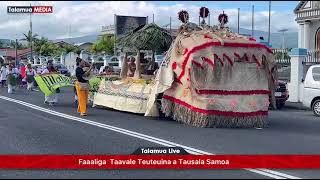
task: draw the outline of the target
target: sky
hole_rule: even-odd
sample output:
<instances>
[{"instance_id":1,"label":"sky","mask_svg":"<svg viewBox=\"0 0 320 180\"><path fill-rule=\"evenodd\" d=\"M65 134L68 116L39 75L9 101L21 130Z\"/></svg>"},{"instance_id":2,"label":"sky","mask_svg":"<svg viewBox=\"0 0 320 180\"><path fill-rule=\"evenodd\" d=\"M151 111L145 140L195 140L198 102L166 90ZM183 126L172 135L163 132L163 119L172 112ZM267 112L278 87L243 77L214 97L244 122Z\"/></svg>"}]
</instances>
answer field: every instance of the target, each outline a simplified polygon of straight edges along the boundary
<instances>
[{"instance_id":1,"label":"sky","mask_svg":"<svg viewBox=\"0 0 320 180\"><path fill-rule=\"evenodd\" d=\"M29 30L29 24L30 16L26 14L12 15L14 14L7 14L7 6L15 6L36 5L42 5L53 6L53 14L33 14L32 18L33 32L50 39L54 39L74 37L96 34L100 34L102 26L110 25L114 23L114 14L120 15L141 16L149 16L149 22L152 22L152 15L154 14L156 24L162 26L169 23L170 15L172 18L172 28L178 27L181 23L177 17L177 13L181 10L187 10L189 13L190 21L197 23L199 10L203 6L208 7L211 15L210 24L218 24L217 16L224 11L229 17L228 27L237 27L237 20L238 8L240 8L240 28L251 29L252 4L255 10L254 19L255 30L268 31L268 9L269 1L0 1L0 39L19 39L23 38L23 34ZM276 32L281 29L285 28L291 31L298 31L298 26L295 20L295 16L293 12L299 1L272 1L271 10L271 31Z\"/></svg>"}]
</instances>

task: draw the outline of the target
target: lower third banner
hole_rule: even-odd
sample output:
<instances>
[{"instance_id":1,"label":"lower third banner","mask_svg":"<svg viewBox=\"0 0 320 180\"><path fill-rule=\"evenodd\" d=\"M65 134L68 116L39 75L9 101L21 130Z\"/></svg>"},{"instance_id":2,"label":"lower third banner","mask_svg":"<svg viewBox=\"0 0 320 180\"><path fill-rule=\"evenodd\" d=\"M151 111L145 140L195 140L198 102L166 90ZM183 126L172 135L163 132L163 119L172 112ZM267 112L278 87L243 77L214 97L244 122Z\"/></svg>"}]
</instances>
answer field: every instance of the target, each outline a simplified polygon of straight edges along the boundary
<instances>
[{"instance_id":1,"label":"lower third banner","mask_svg":"<svg viewBox=\"0 0 320 180\"><path fill-rule=\"evenodd\" d=\"M56 89L59 88L66 86L72 86L74 85L71 79L71 78L68 77L61 74L54 73L51 74L47 74L39 75L35 76L35 80L37 83L41 91L47 96L48 96L55 92Z\"/></svg>"},{"instance_id":2,"label":"lower third banner","mask_svg":"<svg viewBox=\"0 0 320 180\"><path fill-rule=\"evenodd\" d=\"M264 168L297 169L320 168L320 155L0 155L0 169L230 169L253 168Z\"/></svg>"}]
</instances>

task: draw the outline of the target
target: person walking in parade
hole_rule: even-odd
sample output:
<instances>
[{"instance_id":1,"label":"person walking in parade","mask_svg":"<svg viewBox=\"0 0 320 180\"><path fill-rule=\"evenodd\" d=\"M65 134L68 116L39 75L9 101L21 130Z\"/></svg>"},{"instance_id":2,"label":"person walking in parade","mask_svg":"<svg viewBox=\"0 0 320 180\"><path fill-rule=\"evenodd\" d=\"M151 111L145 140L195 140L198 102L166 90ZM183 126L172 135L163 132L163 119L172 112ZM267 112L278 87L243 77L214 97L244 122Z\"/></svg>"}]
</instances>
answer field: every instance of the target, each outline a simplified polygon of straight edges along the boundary
<instances>
[{"instance_id":1,"label":"person walking in parade","mask_svg":"<svg viewBox=\"0 0 320 180\"><path fill-rule=\"evenodd\" d=\"M35 70L32 68L31 64L28 64L26 69L25 72L25 76L27 83L27 90L32 91L33 91L34 83L35 80L34 77L36 74Z\"/></svg>"},{"instance_id":2,"label":"person walking in parade","mask_svg":"<svg viewBox=\"0 0 320 180\"><path fill-rule=\"evenodd\" d=\"M8 84L8 93L11 94L12 94L14 89L17 84L17 72L15 70L13 65L11 64L10 63L6 72L6 76Z\"/></svg>"},{"instance_id":3,"label":"person walking in parade","mask_svg":"<svg viewBox=\"0 0 320 180\"><path fill-rule=\"evenodd\" d=\"M6 64L2 64L2 66L0 70L0 74L1 86L4 87L5 87L7 78L6 76L7 70Z\"/></svg>"},{"instance_id":4,"label":"person walking in parade","mask_svg":"<svg viewBox=\"0 0 320 180\"><path fill-rule=\"evenodd\" d=\"M45 95L45 99L44 103L47 104L47 103L52 106L53 105L58 102L58 93L60 93L60 91L61 90L57 89L56 92L51 94L52 95L46 96ZM57 73L57 71L54 67L52 62L48 62L47 64L47 68L42 71L42 75L47 74Z\"/></svg>"},{"instance_id":5,"label":"person walking in parade","mask_svg":"<svg viewBox=\"0 0 320 180\"><path fill-rule=\"evenodd\" d=\"M76 75L77 81L75 82L76 92L77 90L78 106L78 113L80 113L80 116L86 116L87 114L87 106L89 90L89 82L85 78L89 76L91 71L93 68L93 64L91 65L82 59L81 60L79 63L79 65L76 69ZM83 68L88 67L89 65L90 67L88 70L84 71Z\"/></svg>"}]
</instances>

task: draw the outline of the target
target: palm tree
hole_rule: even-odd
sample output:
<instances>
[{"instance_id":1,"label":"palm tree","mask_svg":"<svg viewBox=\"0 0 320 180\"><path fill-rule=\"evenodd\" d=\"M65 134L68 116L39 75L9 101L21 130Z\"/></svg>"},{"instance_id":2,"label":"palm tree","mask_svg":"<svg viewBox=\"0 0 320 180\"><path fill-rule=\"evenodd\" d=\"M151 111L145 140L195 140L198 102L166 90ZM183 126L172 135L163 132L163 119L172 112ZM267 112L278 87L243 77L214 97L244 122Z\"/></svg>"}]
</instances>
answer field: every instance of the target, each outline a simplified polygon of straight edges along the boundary
<instances>
[{"instance_id":1,"label":"palm tree","mask_svg":"<svg viewBox=\"0 0 320 180\"><path fill-rule=\"evenodd\" d=\"M11 41L10 44L10 48L16 48L16 46L18 50L23 49L26 47L22 44L23 43L17 42L17 45L15 41Z\"/></svg>"},{"instance_id":2,"label":"palm tree","mask_svg":"<svg viewBox=\"0 0 320 180\"><path fill-rule=\"evenodd\" d=\"M29 44L30 49L31 47L31 43L35 42L38 36L37 34L33 34L33 36L30 30L29 30L27 34L23 33L23 34L25 38L21 39L22 40L26 40Z\"/></svg>"}]
</instances>

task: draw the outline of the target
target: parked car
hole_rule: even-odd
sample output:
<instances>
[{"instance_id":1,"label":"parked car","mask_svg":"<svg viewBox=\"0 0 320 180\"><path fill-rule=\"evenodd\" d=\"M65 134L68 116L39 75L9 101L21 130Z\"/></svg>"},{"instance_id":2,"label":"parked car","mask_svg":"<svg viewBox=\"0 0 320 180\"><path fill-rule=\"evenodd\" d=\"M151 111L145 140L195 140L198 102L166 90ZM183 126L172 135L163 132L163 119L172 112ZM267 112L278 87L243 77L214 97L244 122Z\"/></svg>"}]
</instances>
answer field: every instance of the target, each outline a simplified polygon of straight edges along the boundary
<instances>
[{"instance_id":1,"label":"parked car","mask_svg":"<svg viewBox=\"0 0 320 180\"><path fill-rule=\"evenodd\" d=\"M53 64L53 65L57 71L60 71L58 72L66 76L71 76L71 74L67 68L65 66L61 64Z\"/></svg>"},{"instance_id":2,"label":"parked car","mask_svg":"<svg viewBox=\"0 0 320 180\"><path fill-rule=\"evenodd\" d=\"M315 116L320 116L320 65L313 65L308 69L304 82L302 102L303 106L310 108L313 112Z\"/></svg>"},{"instance_id":3,"label":"parked car","mask_svg":"<svg viewBox=\"0 0 320 180\"><path fill-rule=\"evenodd\" d=\"M277 109L282 109L284 107L285 103L288 99L289 98L289 94L287 84L286 82L278 80L278 85L275 92L276 105Z\"/></svg>"}]
</instances>

